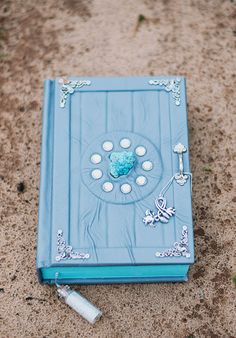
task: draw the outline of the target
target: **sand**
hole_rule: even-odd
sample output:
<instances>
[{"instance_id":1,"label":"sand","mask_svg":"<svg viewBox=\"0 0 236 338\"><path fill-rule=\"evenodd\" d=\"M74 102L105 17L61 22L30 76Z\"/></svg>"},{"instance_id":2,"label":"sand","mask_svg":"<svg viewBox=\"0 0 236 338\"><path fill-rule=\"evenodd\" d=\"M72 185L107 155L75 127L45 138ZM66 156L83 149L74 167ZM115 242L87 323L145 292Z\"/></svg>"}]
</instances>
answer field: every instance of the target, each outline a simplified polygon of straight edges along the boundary
<instances>
[{"instance_id":1,"label":"sand","mask_svg":"<svg viewBox=\"0 0 236 338\"><path fill-rule=\"evenodd\" d=\"M74 338L79 337L97 338L156 337L167 338L236 337L235 310L235 286L231 277L236 274L235 255L235 215L236 193L233 184L235 177L235 148L236 74L235 70L236 8L235 1L217 0L208 1L100 0L78 0L16 1L0 0L0 88L0 212L1 250L0 254L1 270L0 284L1 338L52 337ZM104 316L95 326L91 326L57 299L54 287L40 285L37 280L35 265L40 164L41 116L44 78L67 75L96 76L168 75L179 74L187 77L191 163L193 175L193 213L195 228L196 263L191 269L188 283L86 286L74 286L104 311Z\"/></svg>"}]
</instances>

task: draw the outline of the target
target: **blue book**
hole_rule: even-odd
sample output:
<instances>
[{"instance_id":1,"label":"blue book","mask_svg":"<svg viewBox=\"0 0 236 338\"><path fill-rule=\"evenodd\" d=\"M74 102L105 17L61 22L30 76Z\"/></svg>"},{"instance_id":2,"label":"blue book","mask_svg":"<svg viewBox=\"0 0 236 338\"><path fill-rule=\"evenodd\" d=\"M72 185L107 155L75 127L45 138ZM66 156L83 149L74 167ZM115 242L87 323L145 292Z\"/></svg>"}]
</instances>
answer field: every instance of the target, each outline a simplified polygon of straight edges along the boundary
<instances>
[{"instance_id":1,"label":"blue book","mask_svg":"<svg viewBox=\"0 0 236 338\"><path fill-rule=\"evenodd\" d=\"M191 173L189 165L189 155L185 79L181 77L116 77L106 78L100 77L88 78L73 77L68 79L45 80L42 141L40 197L38 233L37 269L40 281L53 284L57 279L60 283L75 284L179 281L186 281L189 268L194 261L193 229L191 203Z\"/></svg>"}]
</instances>

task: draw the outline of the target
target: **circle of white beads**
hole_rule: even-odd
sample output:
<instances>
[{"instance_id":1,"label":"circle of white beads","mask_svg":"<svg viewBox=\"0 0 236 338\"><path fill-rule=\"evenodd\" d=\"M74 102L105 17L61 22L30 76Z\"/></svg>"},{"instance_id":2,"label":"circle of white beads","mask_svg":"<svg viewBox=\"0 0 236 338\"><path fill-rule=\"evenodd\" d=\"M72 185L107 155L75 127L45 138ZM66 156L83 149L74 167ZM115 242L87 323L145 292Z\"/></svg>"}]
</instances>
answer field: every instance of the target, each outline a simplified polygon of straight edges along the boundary
<instances>
[{"instance_id":1,"label":"circle of white beads","mask_svg":"<svg viewBox=\"0 0 236 338\"><path fill-rule=\"evenodd\" d=\"M132 188L130 184L126 183L124 184L122 184L120 190L121 188L121 192L125 194L127 194L131 192Z\"/></svg>"},{"instance_id":2,"label":"circle of white beads","mask_svg":"<svg viewBox=\"0 0 236 338\"><path fill-rule=\"evenodd\" d=\"M96 153L92 155L90 159L93 164L99 164L102 160L102 158L100 154Z\"/></svg>"},{"instance_id":3,"label":"circle of white beads","mask_svg":"<svg viewBox=\"0 0 236 338\"><path fill-rule=\"evenodd\" d=\"M125 149L129 148L131 146L131 142L130 139L126 138L124 138L120 140L120 146Z\"/></svg>"},{"instance_id":4,"label":"circle of white beads","mask_svg":"<svg viewBox=\"0 0 236 338\"><path fill-rule=\"evenodd\" d=\"M92 178L98 180L96 179L100 179L103 175L102 171L99 169L94 169L91 174Z\"/></svg>"},{"instance_id":5,"label":"circle of white beads","mask_svg":"<svg viewBox=\"0 0 236 338\"><path fill-rule=\"evenodd\" d=\"M150 161L144 161L142 164L142 166L143 170L148 171L152 170L153 166L153 163Z\"/></svg>"},{"instance_id":6,"label":"circle of white beads","mask_svg":"<svg viewBox=\"0 0 236 338\"><path fill-rule=\"evenodd\" d=\"M140 186L144 186L147 182L147 178L144 176L138 176L136 179L136 184Z\"/></svg>"},{"instance_id":7,"label":"circle of white beads","mask_svg":"<svg viewBox=\"0 0 236 338\"><path fill-rule=\"evenodd\" d=\"M107 152L112 150L113 148L113 143L110 141L105 141L102 146L105 151L107 151Z\"/></svg>"},{"instance_id":8,"label":"circle of white beads","mask_svg":"<svg viewBox=\"0 0 236 338\"><path fill-rule=\"evenodd\" d=\"M113 184L110 182L105 182L103 185L103 190L106 192L111 192L113 189Z\"/></svg>"},{"instance_id":9,"label":"circle of white beads","mask_svg":"<svg viewBox=\"0 0 236 338\"><path fill-rule=\"evenodd\" d=\"M140 156L140 157L145 155L146 153L146 148L143 146L140 146L136 147L135 151L136 155Z\"/></svg>"}]
</instances>

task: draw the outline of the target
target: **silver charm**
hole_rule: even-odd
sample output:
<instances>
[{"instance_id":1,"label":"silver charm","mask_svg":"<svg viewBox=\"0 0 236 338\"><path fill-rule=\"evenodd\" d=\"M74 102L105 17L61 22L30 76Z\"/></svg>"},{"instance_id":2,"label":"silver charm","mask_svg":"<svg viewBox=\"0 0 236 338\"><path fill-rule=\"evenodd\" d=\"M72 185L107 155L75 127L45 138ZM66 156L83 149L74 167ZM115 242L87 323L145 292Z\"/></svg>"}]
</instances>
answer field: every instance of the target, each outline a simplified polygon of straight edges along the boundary
<instances>
[{"instance_id":1,"label":"silver charm","mask_svg":"<svg viewBox=\"0 0 236 338\"><path fill-rule=\"evenodd\" d=\"M181 102L180 95L180 85L181 79L179 78L175 78L177 79L163 80L156 80L158 79L153 80L149 80L148 84L149 83L151 85L155 85L155 86L159 85L160 86L164 86L165 90L168 92L172 92L172 96L174 100L176 105L179 106Z\"/></svg>"},{"instance_id":2,"label":"silver charm","mask_svg":"<svg viewBox=\"0 0 236 338\"><path fill-rule=\"evenodd\" d=\"M55 258L56 261L58 261L70 259L87 259L90 257L89 253L75 252L72 247L72 246L66 244L66 242L64 238L63 237L63 232L62 230L58 230L57 235L57 251L58 255Z\"/></svg>"},{"instance_id":3,"label":"silver charm","mask_svg":"<svg viewBox=\"0 0 236 338\"><path fill-rule=\"evenodd\" d=\"M86 85L87 86L91 85L91 81L89 80L83 80L75 81L64 79L63 78L59 80L59 83L62 85L60 90L61 94L60 103L60 107L63 108L65 107L66 101L69 95L74 93L75 89L80 88Z\"/></svg>"},{"instance_id":4,"label":"silver charm","mask_svg":"<svg viewBox=\"0 0 236 338\"><path fill-rule=\"evenodd\" d=\"M187 149L183 144L179 143L174 147L173 151L178 154L179 160L179 173L176 173L175 176L174 176L177 183L182 186L185 184L188 178L188 175L184 174L183 156L183 153L187 151Z\"/></svg>"},{"instance_id":5,"label":"silver charm","mask_svg":"<svg viewBox=\"0 0 236 338\"><path fill-rule=\"evenodd\" d=\"M157 214L156 214L149 209L147 209L145 213L145 216L143 218L143 223L147 226L155 227L156 225L154 224L158 221L157 218Z\"/></svg>"},{"instance_id":6,"label":"silver charm","mask_svg":"<svg viewBox=\"0 0 236 338\"><path fill-rule=\"evenodd\" d=\"M173 151L178 154L179 162L179 172L172 176L165 186L162 189L159 195L159 198L155 200L155 204L157 209L157 213L154 212L148 209L146 210L145 215L143 219L144 224L153 227L157 226L156 225L155 223L159 221L163 223L168 223L170 217L174 215L176 210L172 207L167 208L166 205L166 200L164 197L165 194L173 182L175 180L178 184L182 186L187 182L188 178L188 177L192 177L191 173L185 172L184 171L183 157L183 153L187 151L187 149L183 144L179 143L174 147Z\"/></svg>"},{"instance_id":7,"label":"silver charm","mask_svg":"<svg viewBox=\"0 0 236 338\"><path fill-rule=\"evenodd\" d=\"M169 220L171 216L173 216L175 213L175 209L172 207L167 208L166 203L166 199L162 196L158 196L160 197L155 200L155 205L157 209L157 213L155 213L152 211L148 209L146 210L145 215L143 219L144 224L147 226L155 227L156 226L156 222L160 221L162 223L168 223Z\"/></svg>"},{"instance_id":8,"label":"silver charm","mask_svg":"<svg viewBox=\"0 0 236 338\"><path fill-rule=\"evenodd\" d=\"M190 258L190 254L188 244L189 244L188 237L188 231L187 226L183 226L182 229L182 233L180 241L174 243L173 248L168 249L161 252L158 252L158 250L155 254L156 257L160 258L169 257L178 257L182 256L188 258Z\"/></svg>"}]
</instances>

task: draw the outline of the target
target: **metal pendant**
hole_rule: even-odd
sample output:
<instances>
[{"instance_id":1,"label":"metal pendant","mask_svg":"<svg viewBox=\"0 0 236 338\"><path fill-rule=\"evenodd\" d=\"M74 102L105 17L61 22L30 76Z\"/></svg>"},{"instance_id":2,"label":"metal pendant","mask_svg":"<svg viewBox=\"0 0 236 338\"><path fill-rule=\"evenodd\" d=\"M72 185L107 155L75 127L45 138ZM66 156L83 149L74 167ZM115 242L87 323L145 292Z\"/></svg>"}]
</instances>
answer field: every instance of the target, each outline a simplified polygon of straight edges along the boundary
<instances>
[{"instance_id":1,"label":"metal pendant","mask_svg":"<svg viewBox=\"0 0 236 338\"><path fill-rule=\"evenodd\" d=\"M172 207L167 207L166 205L167 203L164 197L165 194L171 185L174 181L182 187L187 181L190 176L190 180L192 176L190 172L184 172L184 168L183 155L188 149L182 144L178 142L172 150L178 155L178 163L179 171L173 175L167 183L162 189L157 199L155 199L155 205L157 209L157 212L154 212L149 209L147 209L143 218L143 222L146 226L155 227L157 222L168 223L171 216L175 215L175 209Z\"/></svg>"},{"instance_id":2,"label":"metal pendant","mask_svg":"<svg viewBox=\"0 0 236 338\"><path fill-rule=\"evenodd\" d=\"M155 201L155 205L157 209L157 212L155 213L152 211L148 209L146 210L145 215L143 219L143 221L146 226L155 227L157 222L165 223L169 223L168 222L171 216L173 216L175 213L175 209L172 207L167 207L166 204L167 204L166 200L163 196L159 196Z\"/></svg>"}]
</instances>

